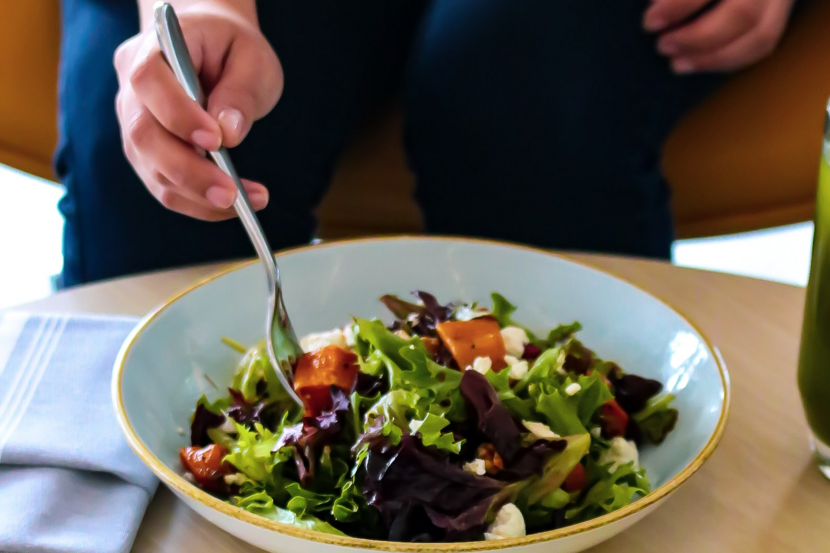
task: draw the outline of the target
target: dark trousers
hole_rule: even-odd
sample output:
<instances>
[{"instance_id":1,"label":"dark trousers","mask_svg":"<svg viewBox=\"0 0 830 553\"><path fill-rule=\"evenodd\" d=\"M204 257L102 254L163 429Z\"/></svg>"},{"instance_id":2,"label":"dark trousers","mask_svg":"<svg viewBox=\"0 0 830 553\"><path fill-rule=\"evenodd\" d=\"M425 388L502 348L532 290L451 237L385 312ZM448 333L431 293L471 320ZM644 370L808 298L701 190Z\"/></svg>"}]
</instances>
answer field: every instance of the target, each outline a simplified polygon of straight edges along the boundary
<instances>
[{"instance_id":1,"label":"dark trousers","mask_svg":"<svg viewBox=\"0 0 830 553\"><path fill-rule=\"evenodd\" d=\"M417 177L417 193L428 232L496 238L550 248L610 252L667 259L673 237L669 191L660 169L662 143L679 118L723 79L715 75L675 76L655 50L655 39L640 29L647 0L437 0L259 1L261 26L283 63L286 84L283 97L270 115L255 124L249 137L231 153L241 175L263 183L270 188L271 203L260 215L272 246L277 249L309 242L315 231L314 208L323 197L337 161L357 125L398 91L403 95L405 113L405 140L410 165ZM68 191L60 206L66 219L63 282L66 286L148 270L254 255L238 220L207 224L166 210L146 191L123 156L114 106L117 85L111 59L117 45L138 31L137 9L133 0L63 0L63 40L60 82L60 145L56 156L57 170Z\"/></svg>"}]
</instances>

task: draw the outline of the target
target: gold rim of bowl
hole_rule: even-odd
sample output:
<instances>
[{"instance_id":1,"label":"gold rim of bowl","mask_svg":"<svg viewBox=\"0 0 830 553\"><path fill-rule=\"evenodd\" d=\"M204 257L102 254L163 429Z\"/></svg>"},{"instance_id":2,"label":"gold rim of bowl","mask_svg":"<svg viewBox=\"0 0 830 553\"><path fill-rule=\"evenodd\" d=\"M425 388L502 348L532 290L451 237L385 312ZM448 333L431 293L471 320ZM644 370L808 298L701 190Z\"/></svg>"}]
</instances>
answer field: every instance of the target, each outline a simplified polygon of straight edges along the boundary
<instances>
[{"instance_id":1,"label":"gold rim of bowl","mask_svg":"<svg viewBox=\"0 0 830 553\"><path fill-rule=\"evenodd\" d=\"M284 250L277 253L277 257L304 250L326 248L349 243L401 241L410 240L462 242L511 247L558 258L605 274L630 285L651 296L677 314L697 332L712 353L721 377L723 396L720 418L708 442L696 457L676 476L649 494L618 510L588 521L554 530L531 534L523 537L492 541L444 543L403 543L339 536L308 530L277 522L249 512L218 499L190 483L159 460L138 437L129 420L123 404L122 389L122 376L126 360L134 343L145 327L177 300L199 287L229 273L258 262L256 259L232 265L195 283L166 301L142 319L126 339L115 361L112 383L112 394L117 420L130 446L142 460L164 483L179 493L237 520L279 533L320 543L363 549L423 553L435 551L460 552L465 551L486 551L533 544L576 535L616 522L648 508L670 494L693 475L714 452L725 430L731 399L729 376L719 350L690 318L664 300L658 298L638 285L600 269L555 253L531 247L504 242L465 238L405 235L401 236L353 239L327 242Z\"/></svg>"}]
</instances>

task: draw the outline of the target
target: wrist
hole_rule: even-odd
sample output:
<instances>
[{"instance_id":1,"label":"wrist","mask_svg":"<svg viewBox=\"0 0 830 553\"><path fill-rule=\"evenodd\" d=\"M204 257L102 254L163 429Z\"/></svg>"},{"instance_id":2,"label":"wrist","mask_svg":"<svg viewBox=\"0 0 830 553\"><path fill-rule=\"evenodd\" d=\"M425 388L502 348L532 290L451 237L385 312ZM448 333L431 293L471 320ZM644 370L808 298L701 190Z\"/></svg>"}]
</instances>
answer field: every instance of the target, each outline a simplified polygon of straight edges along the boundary
<instances>
[{"instance_id":1,"label":"wrist","mask_svg":"<svg viewBox=\"0 0 830 553\"><path fill-rule=\"evenodd\" d=\"M258 28L258 20L255 0L166 0L171 4L178 14L188 11L197 10L203 13L210 13L229 17ZM153 27L153 9L158 0L138 0L142 32Z\"/></svg>"}]
</instances>

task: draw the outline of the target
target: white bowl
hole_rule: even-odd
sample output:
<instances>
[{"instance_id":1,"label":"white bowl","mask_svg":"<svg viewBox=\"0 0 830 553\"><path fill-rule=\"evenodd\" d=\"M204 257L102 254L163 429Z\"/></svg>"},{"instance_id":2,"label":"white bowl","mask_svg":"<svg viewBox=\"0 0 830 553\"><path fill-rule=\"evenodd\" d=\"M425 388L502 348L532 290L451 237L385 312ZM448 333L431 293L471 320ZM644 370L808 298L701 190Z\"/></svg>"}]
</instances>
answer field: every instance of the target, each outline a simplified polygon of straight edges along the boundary
<instances>
[{"instance_id":1,"label":"white bowl","mask_svg":"<svg viewBox=\"0 0 830 553\"><path fill-rule=\"evenodd\" d=\"M229 383L239 356L219 341L223 335L251 345L262 338L265 313L265 282L261 267L253 262L206 279L165 303L141 322L126 341L115 364L112 388L117 417L125 436L138 455L172 491L199 514L226 531L266 551L282 553L329 553L366 550L393 551L484 551L510 547L522 552L566 553L580 551L616 535L647 515L700 468L716 447L725 428L729 401L728 375L717 351L689 320L647 292L607 274L542 251L516 246L464 239L432 238L394 238L331 243L278 253L287 307L299 335L343 325L352 316L389 318L378 297L386 292L404 295L415 289L427 290L442 300L489 301L490 293L497 290L519 307L515 317L533 329L546 330L561 322L581 321L584 327L579 337L602 358L614 360L628 371L661 381L675 396L681 419L662 446L643 449L640 456L653 485L653 492L622 509L581 524L510 540L440 544L416 544L363 540L303 530L251 514L207 494L182 478L177 451L189 441L176 430L185 427L199 395L217 396L206 376L221 387Z\"/></svg>"}]
</instances>

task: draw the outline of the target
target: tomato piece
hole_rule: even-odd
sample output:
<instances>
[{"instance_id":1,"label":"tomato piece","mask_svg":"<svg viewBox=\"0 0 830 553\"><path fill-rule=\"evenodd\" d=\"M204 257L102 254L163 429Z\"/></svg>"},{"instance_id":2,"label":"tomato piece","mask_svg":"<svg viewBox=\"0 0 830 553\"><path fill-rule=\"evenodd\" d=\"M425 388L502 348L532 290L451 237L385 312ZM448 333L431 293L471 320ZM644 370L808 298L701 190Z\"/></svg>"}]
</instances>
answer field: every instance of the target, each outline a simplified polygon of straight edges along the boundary
<instances>
[{"instance_id":1,"label":"tomato piece","mask_svg":"<svg viewBox=\"0 0 830 553\"><path fill-rule=\"evenodd\" d=\"M180 453L180 460L185 469L192 474L200 485L209 489L213 488L222 477L235 471L232 465L223 462L223 458L227 455L227 448L218 444L212 444L205 447L193 446L181 448Z\"/></svg>"},{"instance_id":2,"label":"tomato piece","mask_svg":"<svg viewBox=\"0 0 830 553\"><path fill-rule=\"evenodd\" d=\"M576 465L572 471L565 480L561 487L566 493L572 493L580 491L585 488L587 481L587 475L584 467L581 463Z\"/></svg>"},{"instance_id":3,"label":"tomato piece","mask_svg":"<svg viewBox=\"0 0 830 553\"><path fill-rule=\"evenodd\" d=\"M298 361L294 375L294 387L296 392L304 401L306 408L306 416L314 416L331 408L331 399L330 390L331 386L336 386L348 394L352 391L359 371L358 359L356 354L349 350L335 345L331 345L310 353L303 354Z\"/></svg>"},{"instance_id":4,"label":"tomato piece","mask_svg":"<svg viewBox=\"0 0 830 553\"><path fill-rule=\"evenodd\" d=\"M607 438L611 438L625 436L626 431L629 420L629 416L615 400L610 400L603 405L601 409L601 413L600 417L603 433Z\"/></svg>"},{"instance_id":5,"label":"tomato piece","mask_svg":"<svg viewBox=\"0 0 830 553\"><path fill-rule=\"evenodd\" d=\"M492 318L477 318L467 321L449 321L438 324L436 329L442 341L454 358L459 368L463 370L472 364L477 357L490 357L492 364L492 369L497 372L506 367L507 365L504 359L506 352L505 346L498 323Z\"/></svg>"}]
</instances>

